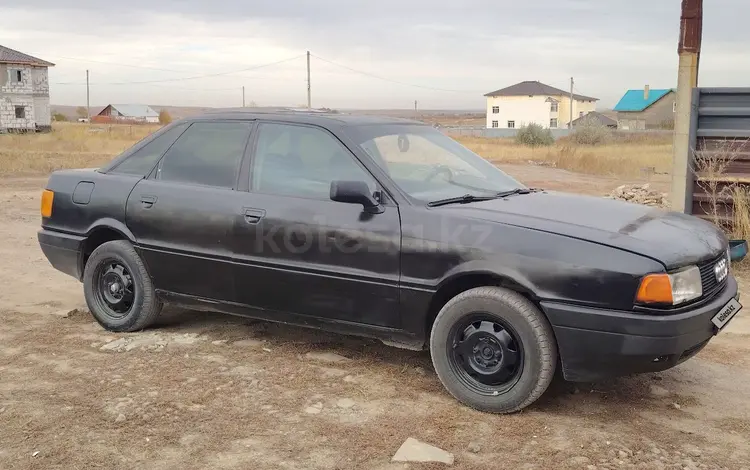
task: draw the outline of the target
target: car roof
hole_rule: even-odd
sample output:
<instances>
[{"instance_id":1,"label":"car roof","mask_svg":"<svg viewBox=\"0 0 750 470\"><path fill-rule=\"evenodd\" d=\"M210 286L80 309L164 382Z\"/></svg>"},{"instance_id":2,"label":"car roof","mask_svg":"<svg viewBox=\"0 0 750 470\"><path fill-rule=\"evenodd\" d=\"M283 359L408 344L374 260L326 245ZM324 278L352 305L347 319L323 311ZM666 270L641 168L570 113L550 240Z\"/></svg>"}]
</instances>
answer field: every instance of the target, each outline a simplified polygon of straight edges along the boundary
<instances>
[{"instance_id":1,"label":"car roof","mask_svg":"<svg viewBox=\"0 0 750 470\"><path fill-rule=\"evenodd\" d=\"M384 116L360 114L352 114L323 110L291 108L228 108L226 109L217 109L205 112L199 115L189 117L185 120L257 119L263 119L314 124L337 124L346 126L369 125L381 124L386 125L400 124L427 125L422 122L413 120Z\"/></svg>"}]
</instances>

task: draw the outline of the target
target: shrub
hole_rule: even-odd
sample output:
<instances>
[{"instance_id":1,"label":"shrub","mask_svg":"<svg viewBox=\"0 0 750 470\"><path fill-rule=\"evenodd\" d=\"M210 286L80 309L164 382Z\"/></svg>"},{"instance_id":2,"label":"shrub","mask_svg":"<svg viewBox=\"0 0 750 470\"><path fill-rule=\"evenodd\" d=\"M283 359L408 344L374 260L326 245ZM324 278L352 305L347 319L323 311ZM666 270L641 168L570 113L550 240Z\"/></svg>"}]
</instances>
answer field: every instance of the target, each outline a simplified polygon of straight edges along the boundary
<instances>
[{"instance_id":1,"label":"shrub","mask_svg":"<svg viewBox=\"0 0 750 470\"><path fill-rule=\"evenodd\" d=\"M56 112L52 114L52 120L58 122L64 122L68 121L68 117L63 114L59 112Z\"/></svg>"},{"instance_id":2,"label":"shrub","mask_svg":"<svg viewBox=\"0 0 750 470\"><path fill-rule=\"evenodd\" d=\"M608 143L612 140L613 136L611 129L595 120L596 119L588 119L584 118L582 122L575 127L574 131L570 136L570 140L576 144L585 145L600 145Z\"/></svg>"},{"instance_id":3,"label":"shrub","mask_svg":"<svg viewBox=\"0 0 750 470\"><path fill-rule=\"evenodd\" d=\"M531 147L550 146L554 144L555 140L550 130L543 128L540 124L532 123L525 126L521 127L516 135L515 140L519 144Z\"/></svg>"},{"instance_id":4,"label":"shrub","mask_svg":"<svg viewBox=\"0 0 750 470\"><path fill-rule=\"evenodd\" d=\"M159 123L163 125L164 125L168 124L172 122L172 118L170 114L165 110L161 110L159 114Z\"/></svg>"},{"instance_id":5,"label":"shrub","mask_svg":"<svg viewBox=\"0 0 750 470\"><path fill-rule=\"evenodd\" d=\"M669 130L674 130L674 120L673 118L669 118L664 120L659 123L657 127L658 129Z\"/></svg>"}]
</instances>

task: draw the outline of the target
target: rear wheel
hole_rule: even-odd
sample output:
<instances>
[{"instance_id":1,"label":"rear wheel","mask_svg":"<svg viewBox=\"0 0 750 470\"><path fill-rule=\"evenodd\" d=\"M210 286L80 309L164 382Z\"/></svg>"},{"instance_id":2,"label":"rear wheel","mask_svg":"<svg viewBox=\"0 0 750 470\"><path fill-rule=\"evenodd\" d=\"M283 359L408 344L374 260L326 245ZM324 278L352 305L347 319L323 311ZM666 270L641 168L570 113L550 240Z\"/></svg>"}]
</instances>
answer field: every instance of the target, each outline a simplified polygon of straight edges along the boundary
<instances>
[{"instance_id":1,"label":"rear wheel","mask_svg":"<svg viewBox=\"0 0 750 470\"><path fill-rule=\"evenodd\" d=\"M163 305L157 298L150 278L141 259L131 244L123 239L104 243L93 251L86 264L84 272L84 292L87 304L95 319L107 330L119 332L140 330L150 325L158 316Z\"/></svg>"},{"instance_id":2,"label":"rear wheel","mask_svg":"<svg viewBox=\"0 0 750 470\"><path fill-rule=\"evenodd\" d=\"M553 377L557 360L557 348L551 327L544 316L532 302L516 292L498 287L480 287L463 292L452 299L441 309L433 325L430 340L430 346L433 363L438 376L448 391L461 402L478 410L497 413L509 413L521 410L539 398L549 385Z\"/></svg>"}]
</instances>

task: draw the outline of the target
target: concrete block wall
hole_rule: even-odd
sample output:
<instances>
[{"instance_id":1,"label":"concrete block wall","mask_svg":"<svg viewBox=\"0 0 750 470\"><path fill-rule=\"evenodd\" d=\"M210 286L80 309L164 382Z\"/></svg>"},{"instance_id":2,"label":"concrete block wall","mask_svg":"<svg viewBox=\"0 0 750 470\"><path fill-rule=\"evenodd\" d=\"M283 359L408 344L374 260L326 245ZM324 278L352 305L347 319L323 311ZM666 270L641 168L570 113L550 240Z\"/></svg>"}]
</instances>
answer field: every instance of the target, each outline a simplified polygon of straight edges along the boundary
<instances>
[{"instance_id":1,"label":"concrete block wall","mask_svg":"<svg viewBox=\"0 0 750 470\"><path fill-rule=\"evenodd\" d=\"M51 126L51 117L50 100L48 96L41 96L33 95L33 103L34 119L37 126Z\"/></svg>"},{"instance_id":2,"label":"concrete block wall","mask_svg":"<svg viewBox=\"0 0 750 470\"><path fill-rule=\"evenodd\" d=\"M33 93L32 67L20 65L16 66L9 64L5 66L0 79L0 94L29 94ZM11 70L18 70L20 69L22 73L22 80L19 82L13 82L9 80L8 71Z\"/></svg>"},{"instance_id":3,"label":"concrete block wall","mask_svg":"<svg viewBox=\"0 0 750 470\"><path fill-rule=\"evenodd\" d=\"M48 69L45 67L34 67L31 69L32 85L32 92L34 96L49 96L49 90Z\"/></svg>"},{"instance_id":4,"label":"concrete block wall","mask_svg":"<svg viewBox=\"0 0 750 470\"><path fill-rule=\"evenodd\" d=\"M34 108L34 98L30 95L13 95L12 97L6 96L0 97L0 130L5 129L35 129ZM16 118L16 106L24 106L25 110L25 118Z\"/></svg>"},{"instance_id":5,"label":"concrete block wall","mask_svg":"<svg viewBox=\"0 0 750 470\"><path fill-rule=\"evenodd\" d=\"M44 67L34 67L22 65L2 64L0 68L0 130L34 129L40 126L49 127L51 123L51 112L49 104L49 88L48 69ZM13 82L9 76L9 71L22 70L21 82ZM16 106L23 106L25 111L24 118L16 118Z\"/></svg>"}]
</instances>

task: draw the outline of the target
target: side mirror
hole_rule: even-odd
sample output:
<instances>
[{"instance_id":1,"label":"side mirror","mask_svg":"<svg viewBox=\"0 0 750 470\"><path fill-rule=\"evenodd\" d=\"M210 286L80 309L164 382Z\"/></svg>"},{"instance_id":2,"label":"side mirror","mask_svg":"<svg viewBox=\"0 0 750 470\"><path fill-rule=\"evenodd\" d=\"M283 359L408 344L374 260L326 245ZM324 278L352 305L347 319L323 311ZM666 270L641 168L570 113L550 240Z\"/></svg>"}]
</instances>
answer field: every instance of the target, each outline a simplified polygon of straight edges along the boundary
<instances>
[{"instance_id":1,"label":"side mirror","mask_svg":"<svg viewBox=\"0 0 750 470\"><path fill-rule=\"evenodd\" d=\"M373 195L368 186L364 181L332 181L330 188L330 199L337 202L357 204L361 204L364 208L366 212L375 213L382 213L384 209L379 202Z\"/></svg>"}]
</instances>

